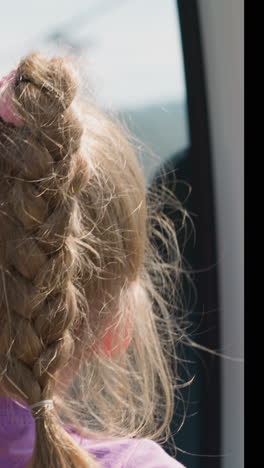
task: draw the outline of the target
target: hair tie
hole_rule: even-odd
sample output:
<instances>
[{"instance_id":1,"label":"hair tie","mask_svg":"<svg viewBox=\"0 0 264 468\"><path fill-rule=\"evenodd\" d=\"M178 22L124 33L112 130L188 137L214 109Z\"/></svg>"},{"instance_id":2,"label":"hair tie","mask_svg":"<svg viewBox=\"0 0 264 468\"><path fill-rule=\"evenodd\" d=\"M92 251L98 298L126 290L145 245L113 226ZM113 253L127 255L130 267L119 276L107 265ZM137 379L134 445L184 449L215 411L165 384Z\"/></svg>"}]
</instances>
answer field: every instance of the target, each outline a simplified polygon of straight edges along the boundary
<instances>
[{"instance_id":1,"label":"hair tie","mask_svg":"<svg viewBox=\"0 0 264 468\"><path fill-rule=\"evenodd\" d=\"M23 124L22 120L18 117L13 107L12 98L14 90L14 86L16 79L16 70L12 70L8 75L0 79L0 116L2 120L8 123L11 123L19 128Z\"/></svg>"},{"instance_id":2,"label":"hair tie","mask_svg":"<svg viewBox=\"0 0 264 468\"><path fill-rule=\"evenodd\" d=\"M31 409L33 409L37 407L43 407L47 405L47 409L50 410L52 410L54 407L53 400L43 400L41 401L40 401L30 406Z\"/></svg>"}]
</instances>

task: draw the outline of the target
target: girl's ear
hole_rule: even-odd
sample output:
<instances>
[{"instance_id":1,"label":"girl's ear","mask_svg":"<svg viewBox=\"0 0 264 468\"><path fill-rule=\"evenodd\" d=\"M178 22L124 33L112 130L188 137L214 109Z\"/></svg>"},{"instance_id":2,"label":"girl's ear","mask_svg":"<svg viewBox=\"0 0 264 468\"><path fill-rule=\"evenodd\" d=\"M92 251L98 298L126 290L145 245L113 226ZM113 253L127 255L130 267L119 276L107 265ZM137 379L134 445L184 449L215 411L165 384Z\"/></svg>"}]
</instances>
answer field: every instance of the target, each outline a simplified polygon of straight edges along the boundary
<instances>
[{"instance_id":1,"label":"girl's ear","mask_svg":"<svg viewBox=\"0 0 264 468\"><path fill-rule=\"evenodd\" d=\"M111 359L112 358L117 357L122 354L126 351L131 342L133 333L133 328L130 320L124 331L123 336L120 336L120 330L116 327L111 328L106 332L100 345L100 354L105 358Z\"/></svg>"},{"instance_id":2,"label":"girl's ear","mask_svg":"<svg viewBox=\"0 0 264 468\"><path fill-rule=\"evenodd\" d=\"M138 282L134 282L130 287L130 294L131 302L129 306L127 304L125 317L121 321L120 326L110 322L102 339L96 351L105 359L109 359L117 357L123 354L128 348L132 340L134 331L134 324L133 311L137 310L137 306L140 295L140 290Z\"/></svg>"}]
</instances>

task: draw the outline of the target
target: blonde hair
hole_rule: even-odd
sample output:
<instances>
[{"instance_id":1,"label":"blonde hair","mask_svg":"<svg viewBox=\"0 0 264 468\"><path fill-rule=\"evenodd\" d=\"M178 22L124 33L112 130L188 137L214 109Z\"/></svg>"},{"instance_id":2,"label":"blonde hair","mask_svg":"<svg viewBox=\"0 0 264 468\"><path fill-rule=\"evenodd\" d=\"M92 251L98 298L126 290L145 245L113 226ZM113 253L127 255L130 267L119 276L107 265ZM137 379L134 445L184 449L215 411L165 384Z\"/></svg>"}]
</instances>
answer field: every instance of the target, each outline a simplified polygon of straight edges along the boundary
<instances>
[{"instance_id":1,"label":"blonde hair","mask_svg":"<svg viewBox=\"0 0 264 468\"><path fill-rule=\"evenodd\" d=\"M167 431L173 414L174 393L178 386L175 336L180 341L181 327L169 314L169 304L179 304L180 292L181 259L174 228L162 212L163 203L171 197L162 186L154 193L146 193L143 174L128 136L118 123L92 105L82 106L77 97L78 81L71 63L63 57L48 60L39 54L31 54L21 61L16 73L13 107L24 123L19 128L0 120L0 223L1 312L0 317L0 368L1 384L8 394L31 405L41 400L54 399L55 409L50 412L41 407L34 411L36 422L36 442L31 466L40 468L97 467L97 462L74 442L65 429L65 425L71 425L82 434L94 437L147 437L156 439ZM101 345L108 330L115 335L116 351L110 358ZM166 264L155 244L155 235L172 256ZM131 341L127 349L121 347L128 333ZM175 209L181 211L181 204L174 200ZM165 301L164 289L169 293Z\"/></svg>"}]
</instances>

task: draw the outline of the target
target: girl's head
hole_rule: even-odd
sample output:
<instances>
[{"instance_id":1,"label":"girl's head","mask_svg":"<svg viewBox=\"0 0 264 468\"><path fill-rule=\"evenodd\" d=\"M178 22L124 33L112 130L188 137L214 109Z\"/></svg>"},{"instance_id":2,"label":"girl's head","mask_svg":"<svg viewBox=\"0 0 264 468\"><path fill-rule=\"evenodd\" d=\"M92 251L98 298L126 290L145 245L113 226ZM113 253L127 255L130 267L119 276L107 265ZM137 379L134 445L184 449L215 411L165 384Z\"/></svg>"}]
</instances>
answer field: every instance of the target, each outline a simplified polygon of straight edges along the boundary
<instances>
[{"instance_id":1,"label":"girl's head","mask_svg":"<svg viewBox=\"0 0 264 468\"><path fill-rule=\"evenodd\" d=\"M132 146L120 125L89 103L83 104L78 96L78 81L73 67L64 57L48 60L37 53L23 59L16 70L0 85L0 238L0 388L2 393L31 405L42 400L54 399L55 409L51 411L39 407L33 410L36 422L36 445L31 466L45 467L96 466L67 436L62 423L71 423L79 430L85 426L93 433L123 436L158 436L167 428L172 415L173 390L170 361L173 356L173 329L164 299L160 295L169 266L162 264L151 240L154 232L176 252L173 265L176 281L180 270L180 261L174 230L166 220L159 225L155 213L159 208L160 197L156 196L155 205L148 205L143 175Z\"/></svg>"}]
</instances>

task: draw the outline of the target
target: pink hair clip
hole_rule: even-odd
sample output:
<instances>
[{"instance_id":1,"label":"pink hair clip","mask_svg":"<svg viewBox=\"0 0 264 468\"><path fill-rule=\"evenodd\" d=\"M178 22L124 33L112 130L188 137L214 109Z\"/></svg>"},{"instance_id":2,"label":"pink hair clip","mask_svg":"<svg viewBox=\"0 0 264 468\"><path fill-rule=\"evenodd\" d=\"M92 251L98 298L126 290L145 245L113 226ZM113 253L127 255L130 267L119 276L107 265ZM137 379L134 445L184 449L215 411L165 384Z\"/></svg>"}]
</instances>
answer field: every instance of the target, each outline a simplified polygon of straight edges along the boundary
<instances>
[{"instance_id":1,"label":"pink hair clip","mask_svg":"<svg viewBox=\"0 0 264 468\"><path fill-rule=\"evenodd\" d=\"M11 123L19 128L23 124L22 120L16 114L12 104L12 97L13 89L15 82L16 74L16 70L12 70L8 75L0 79L0 117L6 122Z\"/></svg>"}]
</instances>

